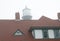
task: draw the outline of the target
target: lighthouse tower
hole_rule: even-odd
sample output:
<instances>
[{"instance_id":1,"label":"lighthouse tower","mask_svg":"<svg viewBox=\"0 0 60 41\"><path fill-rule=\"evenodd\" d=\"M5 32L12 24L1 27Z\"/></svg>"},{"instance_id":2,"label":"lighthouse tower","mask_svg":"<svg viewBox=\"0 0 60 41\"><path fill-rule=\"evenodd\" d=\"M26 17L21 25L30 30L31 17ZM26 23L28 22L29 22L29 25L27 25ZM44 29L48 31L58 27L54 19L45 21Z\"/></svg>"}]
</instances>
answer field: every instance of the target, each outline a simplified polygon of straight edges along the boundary
<instances>
[{"instance_id":1,"label":"lighthouse tower","mask_svg":"<svg viewBox=\"0 0 60 41\"><path fill-rule=\"evenodd\" d=\"M26 6L24 10L23 8L23 15L22 19L25 20L31 20L32 18L31 14L31 10L28 8Z\"/></svg>"}]
</instances>

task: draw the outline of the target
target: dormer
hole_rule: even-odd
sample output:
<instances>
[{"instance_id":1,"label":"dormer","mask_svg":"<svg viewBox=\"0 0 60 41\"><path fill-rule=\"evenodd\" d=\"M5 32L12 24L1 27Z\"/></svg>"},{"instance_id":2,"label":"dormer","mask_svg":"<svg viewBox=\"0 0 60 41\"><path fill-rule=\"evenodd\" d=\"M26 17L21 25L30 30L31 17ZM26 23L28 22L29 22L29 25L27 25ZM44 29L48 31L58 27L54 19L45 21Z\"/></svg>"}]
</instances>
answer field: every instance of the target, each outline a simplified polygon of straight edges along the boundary
<instances>
[{"instance_id":1,"label":"dormer","mask_svg":"<svg viewBox=\"0 0 60 41\"><path fill-rule=\"evenodd\" d=\"M32 26L29 31L29 33L30 31L34 39L60 39L60 27L56 26Z\"/></svg>"}]
</instances>

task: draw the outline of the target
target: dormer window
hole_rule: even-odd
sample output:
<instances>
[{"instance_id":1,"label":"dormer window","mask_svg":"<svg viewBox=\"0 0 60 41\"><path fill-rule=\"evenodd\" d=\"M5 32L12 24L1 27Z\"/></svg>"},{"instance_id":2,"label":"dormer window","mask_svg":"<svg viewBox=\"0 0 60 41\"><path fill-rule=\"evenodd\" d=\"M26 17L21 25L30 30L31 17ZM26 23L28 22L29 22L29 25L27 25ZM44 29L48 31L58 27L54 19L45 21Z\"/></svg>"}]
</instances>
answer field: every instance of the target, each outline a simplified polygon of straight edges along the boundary
<instances>
[{"instance_id":1,"label":"dormer window","mask_svg":"<svg viewBox=\"0 0 60 41\"><path fill-rule=\"evenodd\" d=\"M56 29L54 30L55 38L60 38L60 29Z\"/></svg>"},{"instance_id":2,"label":"dormer window","mask_svg":"<svg viewBox=\"0 0 60 41\"><path fill-rule=\"evenodd\" d=\"M48 36L48 30L46 29L41 30L43 31L43 38L46 38L47 40Z\"/></svg>"},{"instance_id":3,"label":"dormer window","mask_svg":"<svg viewBox=\"0 0 60 41\"><path fill-rule=\"evenodd\" d=\"M17 30L14 34L14 36L19 36L23 35L23 34L18 28Z\"/></svg>"},{"instance_id":4,"label":"dormer window","mask_svg":"<svg viewBox=\"0 0 60 41\"><path fill-rule=\"evenodd\" d=\"M52 39L56 38L54 36L54 30L52 29L48 29L48 35L49 37L48 38Z\"/></svg>"},{"instance_id":5,"label":"dormer window","mask_svg":"<svg viewBox=\"0 0 60 41\"><path fill-rule=\"evenodd\" d=\"M44 28L40 27L41 28L32 28L32 36L36 39L60 39L60 28L56 27L57 28L47 28L49 27Z\"/></svg>"},{"instance_id":6,"label":"dormer window","mask_svg":"<svg viewBox=\"0 0 60 41\"><path fill-rule=\"evenodd\" d=\"M33 29L32 34L35 39L42 39L43 37L43 35L42 30L34 30Z\"/></svg>"}]
</instances>

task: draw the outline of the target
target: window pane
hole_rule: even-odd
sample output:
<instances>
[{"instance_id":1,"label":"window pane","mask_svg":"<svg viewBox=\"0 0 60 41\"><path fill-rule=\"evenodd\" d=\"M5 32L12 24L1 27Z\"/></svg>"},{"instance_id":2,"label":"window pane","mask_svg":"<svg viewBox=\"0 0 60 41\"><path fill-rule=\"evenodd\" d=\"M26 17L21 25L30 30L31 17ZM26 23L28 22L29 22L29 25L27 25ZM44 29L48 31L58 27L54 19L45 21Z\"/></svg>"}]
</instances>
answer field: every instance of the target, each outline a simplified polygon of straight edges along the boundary
<instances>
[{"instance_id":1,"label":"window pane","mask_svg":"<svg viewBox=\"0 0 60 41\"><path fill-rule=\"evenodd\" d=\"M32 33L33 37L35 37L35 33L33 29Z\"/></svg>"},{"instance_id":2,"label":"window pane","mask_svg":"<svg viewBox=\"0 0 60 41\"><path fill-rule=\"evenodd\" d=\"M35 39L42 39L43 37L42 30L35 30Z\"/></svg>"},{"instance_id":3,"label":"window pane","mask_svg":"<svg viewBox=\"0 0 60 41\"><path fill-rule=\"evenodd\" d=\"M60 37L60 28L59 30L59 39Z\"/></svg>"},{"instance_id":4,"label":"window pane","mask_svg":"<svg viewBox=\"0 0 60 41\"><path fill-rule=\"evenodd\" d=\"M44 29L46 30L43 30L43 36L44 38L48 38L48 30Z\"/></svg>"},{"instance_id":5,"label":"window pane","mask_svg":"<svg viewBox=\"0 0 60 41\"><path fill-rule=\"evenodd\" d=\"M54 37L54 30L51 29L49 30L48 31L49 38L53 39Z\"/></svg>"},{"instance_id":6,"label":"window pane","mask_svg":"<svg viewBox=\"0 0 60 41\"><path fill-rule=\"evenodd\" d=\"M55 38L59 38L59 29L57 29L55 30L54 31Z\"/></svg>"},{"instance_id":7,"label":"window pane","mask_svg":"<svg viewBox=\"0 0 60 41\"><path fill-rule=\"evenodd\" d=\"M19 29L14 33L15 36L19 36L24 34L19 30Z\"/></svg>"}]
</instances>

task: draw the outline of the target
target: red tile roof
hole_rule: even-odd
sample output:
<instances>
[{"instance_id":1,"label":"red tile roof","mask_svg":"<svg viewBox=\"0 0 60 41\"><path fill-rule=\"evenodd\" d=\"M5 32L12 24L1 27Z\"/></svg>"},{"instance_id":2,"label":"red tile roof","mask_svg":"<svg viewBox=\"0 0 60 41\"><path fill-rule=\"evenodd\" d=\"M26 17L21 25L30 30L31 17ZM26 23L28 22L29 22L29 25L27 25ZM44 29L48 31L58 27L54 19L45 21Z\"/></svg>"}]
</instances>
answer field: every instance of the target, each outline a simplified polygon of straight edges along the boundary
<instances>
[{"instance_id":1,"label":"red tile roof","mask_svg":"<svg viewBox=\"0 0 60 41\"><path fill-rule=\"evenodd\" d=\"M60 26L60 21L56 20L53 20L48 18L44 16L43 16L38 20L22 20L18 21L14 20L0 20L0 41L37 41L35 40L34 40L30 33L28 32L31 26ZM12 34L18 29L20 29L24 34L24 35L17 37L16 37ZM57 40L56 39L56 41L57 41Z\"/></svg>"}]
</instances>

